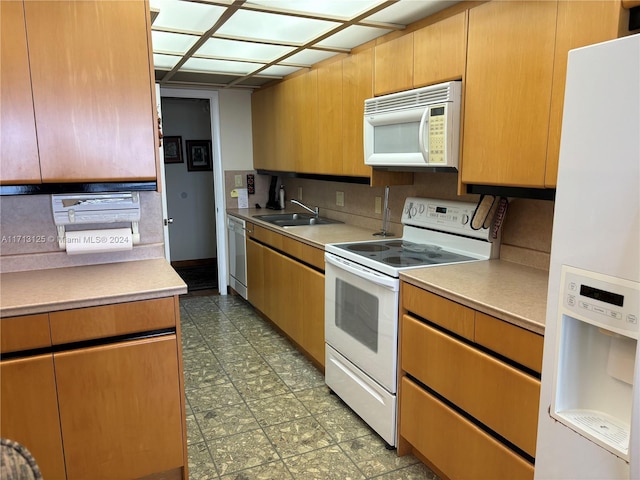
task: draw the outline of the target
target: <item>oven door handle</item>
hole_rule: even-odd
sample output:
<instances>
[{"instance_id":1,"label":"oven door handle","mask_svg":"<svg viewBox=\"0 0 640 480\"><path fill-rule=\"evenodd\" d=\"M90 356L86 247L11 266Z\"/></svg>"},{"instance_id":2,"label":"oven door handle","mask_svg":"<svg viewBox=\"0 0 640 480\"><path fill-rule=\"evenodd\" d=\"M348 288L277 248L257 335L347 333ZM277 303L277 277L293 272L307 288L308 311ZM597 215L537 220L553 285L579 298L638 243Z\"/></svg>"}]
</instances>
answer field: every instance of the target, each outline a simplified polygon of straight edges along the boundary
<instances>
[{"instance_id":1,"label":"oven door handle","mask_svg":"<svg viewBox=\"0 0 640 480\"><path fill-rule=\"evenodd\" d=\"M392 277L382 274L358 264L329 253L325 253L325 261L329 264L363 279L393 291L399 291L399 282L397 278Z\"/></svg>"}]
</instances>

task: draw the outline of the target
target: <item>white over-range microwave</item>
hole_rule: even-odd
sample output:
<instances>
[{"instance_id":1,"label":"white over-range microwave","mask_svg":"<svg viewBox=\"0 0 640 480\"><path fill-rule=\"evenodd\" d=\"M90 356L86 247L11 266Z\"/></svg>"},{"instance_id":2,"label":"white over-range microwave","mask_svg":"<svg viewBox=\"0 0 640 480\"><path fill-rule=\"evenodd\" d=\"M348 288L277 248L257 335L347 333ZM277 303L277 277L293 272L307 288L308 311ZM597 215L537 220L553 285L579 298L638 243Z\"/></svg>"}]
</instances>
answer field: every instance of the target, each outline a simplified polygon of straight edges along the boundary
<instances>
[{"instance_id":1,"label":"white over-range microwave","mask_svg":"<svg viewBox=\"0 0 640 480\"><path fill-rule=\"evenodd\" d=\"M365 164L375 167L396 168L401 169L423 167L458 169L460 117L461 81L452 81L365 100L364 113L364 142Z\"/></svg>"}]
</instances>

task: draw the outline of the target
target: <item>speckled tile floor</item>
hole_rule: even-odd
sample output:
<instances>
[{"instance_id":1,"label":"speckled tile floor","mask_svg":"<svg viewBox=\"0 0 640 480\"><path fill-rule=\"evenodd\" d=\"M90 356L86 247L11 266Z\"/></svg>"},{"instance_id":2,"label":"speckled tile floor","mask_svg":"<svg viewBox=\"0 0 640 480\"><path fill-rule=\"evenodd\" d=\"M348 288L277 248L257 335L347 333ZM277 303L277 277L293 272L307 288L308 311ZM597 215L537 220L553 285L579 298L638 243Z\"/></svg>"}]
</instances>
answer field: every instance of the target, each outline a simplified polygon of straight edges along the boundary
<instances>
[{"instance_id":1,"label":"speckled tile floor","mask_svg":"<svg viewBox=\"0 0 640 480\"><path fill-rule=\"evenodd\" d=\"M320 371L264 320L239 296L185 296L180 299L187 408L187 425L190 480L279 480L284 479L307 480L339 480L372 479L387 480L438 479L429 469L412 456L397 457L395 452L386 449L383 441L356 415L334 395L330 394Z\"/></svg>"}]
</instances>

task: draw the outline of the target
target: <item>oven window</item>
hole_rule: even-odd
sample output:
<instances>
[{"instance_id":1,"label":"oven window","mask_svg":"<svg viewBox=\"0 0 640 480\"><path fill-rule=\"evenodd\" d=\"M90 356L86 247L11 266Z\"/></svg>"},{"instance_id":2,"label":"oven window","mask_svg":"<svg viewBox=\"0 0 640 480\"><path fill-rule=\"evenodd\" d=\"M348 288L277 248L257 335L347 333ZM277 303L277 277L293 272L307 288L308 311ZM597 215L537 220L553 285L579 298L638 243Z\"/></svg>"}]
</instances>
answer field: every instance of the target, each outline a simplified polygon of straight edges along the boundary
<instances>
[{"instance_id":1,"label":"oven window","mask_svg":"<svg viewBox=\"0 0 640 480\"><path fill-rule=\"evenodd\" d=\"M379 305L378 298L370 293L360 289L340 279L336 279L336 304L335 321L336 327L345 332L371 350L377 353L378 347L378 317Z\"/></svg>"}]
</instances>

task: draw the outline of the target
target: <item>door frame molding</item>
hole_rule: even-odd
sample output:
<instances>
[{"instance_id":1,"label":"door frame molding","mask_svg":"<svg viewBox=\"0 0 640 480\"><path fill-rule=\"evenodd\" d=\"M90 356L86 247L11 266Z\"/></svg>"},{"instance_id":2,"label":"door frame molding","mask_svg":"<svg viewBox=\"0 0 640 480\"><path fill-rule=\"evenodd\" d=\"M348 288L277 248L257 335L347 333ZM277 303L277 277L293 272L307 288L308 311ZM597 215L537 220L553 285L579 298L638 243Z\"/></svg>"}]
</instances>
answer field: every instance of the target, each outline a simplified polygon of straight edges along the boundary
<instances>
[{"instance_id":1,"label":"door frame molding","mask_svg":"<svg viewBox=\"0 0 640 480\"><path fill-rule=\"evenodd\" d=\"M222 162L219 105L218 91L193 89L169 88L160 86L160 97L193 98L208 99L210 103L210 116L213 163L213 182L215 209L216 243L217 249L218 283L219 295L226 295L228 290L228 269L226 260L227 254L226 218L224 192L224 176ZM166 192L162 192L166 197Z\"/></svg>"}]
</instances>

